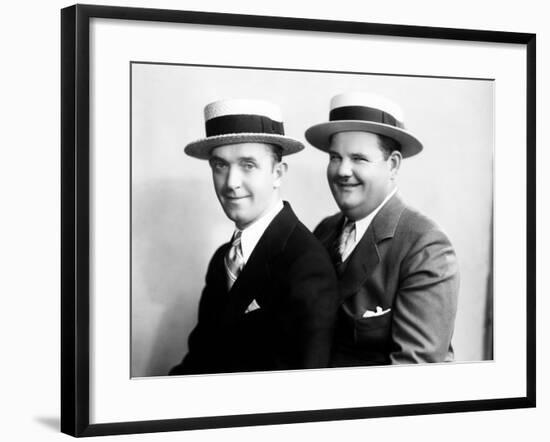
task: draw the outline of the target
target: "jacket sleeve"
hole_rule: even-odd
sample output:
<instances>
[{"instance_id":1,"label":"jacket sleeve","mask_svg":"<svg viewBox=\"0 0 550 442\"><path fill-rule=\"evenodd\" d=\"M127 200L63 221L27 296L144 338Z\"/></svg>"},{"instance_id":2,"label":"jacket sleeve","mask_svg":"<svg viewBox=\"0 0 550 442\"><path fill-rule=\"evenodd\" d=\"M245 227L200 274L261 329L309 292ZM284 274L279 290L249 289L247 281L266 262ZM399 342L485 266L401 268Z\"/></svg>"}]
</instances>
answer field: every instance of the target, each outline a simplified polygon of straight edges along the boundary
<instances>
[{"instance_id":1,"label":"jacket sleeve","mask_svg":"<svg viewBox=\"0 0 550 442\"><path fill-rule=\"evenodd\" d=\"M197 324L190 334L188 340L188 351L181 363L175 366L169 371L169 375L175 375L196 374L205 373L205 370L210 366L208 350L210 346L208 345L210 332L209 322L207 313L208 309L206 306L208 302L208 290L205 286L199 305L199 318Z\"/></svg>"},{"instance_id":2,"label":"jacket sleeve","mask_svg":"<svg viewBox=\"0 0 550 442\"><path fill-rule=\"evenodd\" d=\"M451 341L456 313L459 284L459 275L456 255L453 248L445 234L440 229L432 229L421 234L411 247L401 263L399 287L393 310L392 337L392 350L390 354L391 364L431 362L445 362L452 354Z\"/></svg>"}]
</instances>

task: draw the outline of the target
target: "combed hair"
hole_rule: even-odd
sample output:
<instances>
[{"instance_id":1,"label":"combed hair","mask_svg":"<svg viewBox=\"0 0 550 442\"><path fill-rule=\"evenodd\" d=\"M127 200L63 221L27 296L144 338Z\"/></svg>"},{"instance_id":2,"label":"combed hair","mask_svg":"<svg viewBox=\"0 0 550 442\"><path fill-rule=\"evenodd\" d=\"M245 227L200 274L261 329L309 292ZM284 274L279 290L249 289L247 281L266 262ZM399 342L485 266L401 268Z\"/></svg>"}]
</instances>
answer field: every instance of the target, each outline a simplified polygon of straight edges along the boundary
<instances>
[{"instance_id":1,"label":"combed hair","mask_svg":"<svg viewBox=\"0 0 550 442\"><path fill-rule=\"evenodd\" d=\"M384 160L387 160L393 151L401 151L401 146L399 142L394 139L384 135L378 134L379 140L379 147L383 154Z\"/></svg>"},{"instance_id":2,"label":"combed hair","mask_svg":"<svg viewBox=\"0 0 550 442\"><path fill-rule=\"evenodd\" d=\"M283 154L282 156L283 149L279 146L270 144L269 146L270 146L274 162L274 164L275 164L281 163Z\"/></svg>"}]
</instances>

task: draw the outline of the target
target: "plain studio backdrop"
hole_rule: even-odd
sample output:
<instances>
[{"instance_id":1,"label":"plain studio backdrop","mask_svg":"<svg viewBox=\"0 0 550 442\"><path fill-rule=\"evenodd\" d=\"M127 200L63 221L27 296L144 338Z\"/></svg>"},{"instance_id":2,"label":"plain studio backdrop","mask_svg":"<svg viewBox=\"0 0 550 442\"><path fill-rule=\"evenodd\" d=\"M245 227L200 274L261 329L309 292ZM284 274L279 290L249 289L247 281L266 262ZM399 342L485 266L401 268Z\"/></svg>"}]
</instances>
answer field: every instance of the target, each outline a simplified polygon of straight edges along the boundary
<instances>
[{"instance_id":1,"label":"plain studio backdrop","mask_svg":"<svg viewBox=\"0 0 550 442\"><path fill-rule=\"evenodd\" d=\"M209 259L220 245L230 239L234 226L225 216L215 194L208 162L189 157L182 152L185 144L205 136L203 109L208 102L228 98L265 99L278 104L282 110L286 134L303 142L306 147L302 152L284 158L290 166L282 187L283 198L289 201L298 217L311 230L326 216L338 211L326 180L327 154L314 148L305 141L304 132L310 126L328 120L330 98L338 93L356 91L376 93L399 103L404 110L405 126L424 143L424 151L402 162L398 182L399 193L407 203L434 219L447 233L456 250L460 267L461 283L453 344L457 361L478 361L492 359L492 247L494 82L486 79L463 79L258 69L134 63L132 69L132 288L131 293L132 377L164 375L186 354L188 334L196 324L198 304Z\"/></svg>"}]
</instances>

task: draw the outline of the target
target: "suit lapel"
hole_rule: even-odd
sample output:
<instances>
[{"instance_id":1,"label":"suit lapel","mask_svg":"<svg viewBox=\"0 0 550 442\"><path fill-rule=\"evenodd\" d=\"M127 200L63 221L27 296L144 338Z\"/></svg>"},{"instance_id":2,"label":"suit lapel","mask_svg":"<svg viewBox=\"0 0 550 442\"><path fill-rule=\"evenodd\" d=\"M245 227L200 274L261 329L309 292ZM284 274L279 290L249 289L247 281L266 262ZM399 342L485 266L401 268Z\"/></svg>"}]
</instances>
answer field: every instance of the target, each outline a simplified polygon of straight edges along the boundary
<instances>
[{"instance_id":1,"label":"suit lapel","mask_svg":"<svg viewBox=\"0 0 550 442\"><path fill-rule=\"evenodd\" d=\"M340 292L343 300L345 299L358 291L360 287L376 268L380 262L381 258L378 247L378 243L385 239L392 238L394 234L402 212L405 206L395 194L382 208L375 217L360 241L348 259L344 270L340 278Z\"/></svg>"},{"instance_id":2,"label":"suit lapel","mask_svg":"<svg viewBox=\"0 0 550 442\"><path fill-rule=\"evenodd\" d=\"M344 217L342 213L340 213L329 217L331 218L327 221L327 225L323 226L322 231L316 232L318 240L320 241L328 252L333 262L337 262L338 259L336 255L336 248L335 246L337 238L341 231L343 226L344 221Z\"/></svg>"},{"instance_id":3,"label":"suit lapel","mask_svg":"<svg viewBox=\"0 0 550 442\"><path fill-rule=\"evenodd\" d=\"M253 250L245 266L229 292L229 305L233 316L240 317L256 296L265 294L267 292L264 288L269 284L270 273L270 266L277 255L282 252L286 244L287 239L298 221L289 204L284 201L284 207L276 216L268 226Z\"/></svg>"},{"instance_id":4,"label":"suit lapel","mask_svg":"<svg viewBox=\"0 0 550 442\"><path fill-rule=\"evenodd\" d=\"M362 284L377 266L380 260L377 247L370 225L363 237L348 259L343 272L340 276L340 292L343 299L348 297L357 291Z\"/></svg>"}]
</instances>

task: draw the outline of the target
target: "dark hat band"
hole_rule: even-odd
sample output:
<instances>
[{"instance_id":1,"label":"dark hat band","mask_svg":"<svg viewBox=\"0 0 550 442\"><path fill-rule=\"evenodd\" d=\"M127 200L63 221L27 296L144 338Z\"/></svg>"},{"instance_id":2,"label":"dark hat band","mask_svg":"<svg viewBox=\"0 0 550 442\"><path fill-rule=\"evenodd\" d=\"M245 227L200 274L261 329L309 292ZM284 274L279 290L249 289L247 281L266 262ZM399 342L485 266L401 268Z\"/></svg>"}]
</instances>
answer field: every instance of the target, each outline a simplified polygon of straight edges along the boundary
<instances>
[{"instance_id":1,"label":"dark hat band","mask_svg":"<svg viewBox=\"0 0 550 442\"><path fill-rule=\"evenodd\" d=\"M258 133L284 135L284 128L282 122L275 121L267 117L258 115L244 115L225 115L207 120L205 124L207 137L227 134L246 133Z\"/></svg>"},{"instance_id":2,"label":"dark hat band","mask_svg":"<svg viewBox=\"0 0 550 442\"><path fill-rule=\"evenodd\" d=\"M331 110L329 116L329 121L348 120L355 120L366 121L390 125L398 128L403 129L404 125L394 117L392 115L378 109L362 106L345 106L337 108Z\"/></svg>"}]
</instances>

